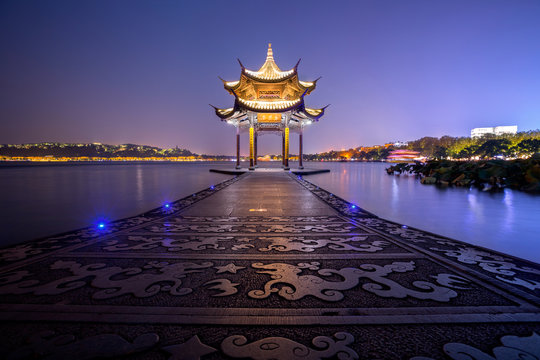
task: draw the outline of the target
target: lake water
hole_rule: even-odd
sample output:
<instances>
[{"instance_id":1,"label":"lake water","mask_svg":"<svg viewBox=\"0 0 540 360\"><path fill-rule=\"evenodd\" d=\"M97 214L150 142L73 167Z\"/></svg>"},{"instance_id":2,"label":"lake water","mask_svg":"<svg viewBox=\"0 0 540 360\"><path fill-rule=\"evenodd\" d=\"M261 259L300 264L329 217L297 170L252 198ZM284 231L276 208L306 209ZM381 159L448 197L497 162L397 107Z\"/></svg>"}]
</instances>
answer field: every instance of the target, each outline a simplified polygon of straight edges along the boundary
<instances>
[{"instance_id":1,"label":"lake water","mask_svg":"<svg viewBox=\"0 0 540 360\"><path fill-rule=\"evenodd\" d=\"M212 167L233 165L212 163L123 163L119 164L97 164L39 165L11 167L0 166L0 239L3 246L95 224L100 219L113 220L141 213L170 201L186 196L231 177L207 171ZM326 163L305 163L309 168L331 168L331 173L307 176L306 179L381 217L429 231L531 260L540 262L540 196L511 190L493 194L461 188L442 188L420 184L413 176L389 176L383 169L389 165L382 163ZM270 163L273 167L280 164Z\"/></svg>"},{"instance_id":2,"label":"lake water","mask_svg":"<svg viewBox=\"0 0 540 360\"><path fill-rule=\"evenodd\" d=\"M534 261L540 263L540 196L508 189L500 193L490 193L468 188L440 187L433 185L423 185L413 176L389 176L384 170L390 164L380 163L326 163L309 163L309 167L331 169L331 173L308 176L307 180L381 217L411 226Z\"/></svg>"},{"instance_id":3,"label":"lake water","mask_svg":"<svg viewBox=\"0 0 540 360\"><path fill-rule=\"evenodd\" d=\"M95 164L79 163L62 165L56 164L39 164L28 166L8 167L0 166L0 197L1 201L0 216L0 246L7 245L92 225L101 220L113 220L136 215L174 200L187 196L231 177L227 175L210 173L208 169L215 165L206 163L150 163Z\"/></svg>"}]
</instances>

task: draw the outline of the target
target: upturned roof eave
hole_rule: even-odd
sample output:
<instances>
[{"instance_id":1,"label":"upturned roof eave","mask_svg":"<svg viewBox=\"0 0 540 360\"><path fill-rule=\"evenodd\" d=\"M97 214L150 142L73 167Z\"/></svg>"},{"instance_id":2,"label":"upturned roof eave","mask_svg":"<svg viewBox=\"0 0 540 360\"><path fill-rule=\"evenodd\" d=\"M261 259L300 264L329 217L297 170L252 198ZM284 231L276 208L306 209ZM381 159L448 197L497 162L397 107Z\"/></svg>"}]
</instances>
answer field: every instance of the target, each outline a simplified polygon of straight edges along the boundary
<instances>
[{"instance_id":1,"label":"upturned roof eave","mask_svg":"<svg viewBox=\"0 0 540 360\"><path fill-rule=\"evenodd\" d=\"M241 74L252 80L265 83L276 83L288 80L297 75L297 73L296 69L292 69L292 71L289 75L282 77L271 79L267 79L250 74L245 70L255 72L258 72L247 69L243 68Z\"/></svg>"},{"instance_id":2,"label":"upturned roof eave","mask_svg":"<svg viewBox=\"0 0 540 360\"><path fill-rule=\"evenodd\" d=\"M314 121L319 121L320 118L325 115L325 110L329 105L319 109L307 108L306 109L305 104L300 111L301 115ZM317 115L313 115L309 113L309 110L315 111L319 111L321 112Z\"/></svg>"},{"instance_id":3,"label":"upturned roof eave","mask_svg":"<svg viewBox=\"0 0 540 360\"><path fill-rule=\"evenodd\" d=\"M277 113L289 111L303 107L304 103L303 99L301 99L298 103L293 105L289 107L277 109L263 109L255 107L250 106L239 101L238 98L235 98L235 108L248 110L251 111L261 113Z\"/></svg>"},{"instance_id":4,"label":"upturned roof eave","mask_svg":"<svg viewBox=\"0 0 540 360\"><path fill-rule=\"evenodd\" d=\"M295 76L296 76L296 84L299 88L303 90L304 94L307 95L311 93L312 91L316 89L318 79L311 81L302 81L298 79L297 73L292 74L286 78L270 80L265 79L261 79L248 75L250 74L241 73L241 78L237 81L226 81L222 79L225 88L230 94L234 95L234 92L242 85L243 81L242 75L254 81L265 83L277 83L289 80ZM312 83L311 87L302 85L302 82L307 83ZM233 87L226 84L232 82L237 82Z\"/></svg>"}]
</instances>

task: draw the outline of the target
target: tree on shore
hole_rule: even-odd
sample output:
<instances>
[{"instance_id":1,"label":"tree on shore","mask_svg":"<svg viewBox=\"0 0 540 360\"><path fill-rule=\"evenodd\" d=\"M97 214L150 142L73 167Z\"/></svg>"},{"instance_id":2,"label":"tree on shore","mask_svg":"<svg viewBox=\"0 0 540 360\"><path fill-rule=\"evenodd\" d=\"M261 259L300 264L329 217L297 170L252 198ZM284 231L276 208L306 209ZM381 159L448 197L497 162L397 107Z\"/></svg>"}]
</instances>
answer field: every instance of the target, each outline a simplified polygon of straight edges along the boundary
<instances>
[{"instance_id":1,"label":"tree on shore","mask_svg":"<svg viewBox=\"0 0 540 360\"><path fill-rule=\"evenodd\" d=\"M484 159L489 158L493 158L499 156L505 156L508 152L509 148L511 144L510 140L506 139L492 139L486 141L476 150L475 155L479 156L479 157Z\"/></svg>"},{"instance_id":2,"label":"tree on shore","mask_svg":"<svg viewBox=\"0 0 540 360\"><path fill-rule=\"evenodd\" d=\"M456 137L444 136L440 138L426 137L413 141L409 142L407 148L411 150L419 151L422 156L433 159L442 159L446 158L463 159L469 159L477 156L483 158L491 158L499 155L506 156L511 156L528 157L540 151L540 130L532 130L534 131L521 132L514 134L495 135L491 134L476 138L466 137Z\"/></svg>"},{"instance_id":3,"label":"tree on shore","mask_svg":"<svg viewBox=\"0 0 540 360\"><path fill-rule=\"evenodd\" d=\"M512 151L515 155L520 156L531 156L536 153L540 152L540 139L525 139L512 148Z\"/></svg>"}]
</instances>

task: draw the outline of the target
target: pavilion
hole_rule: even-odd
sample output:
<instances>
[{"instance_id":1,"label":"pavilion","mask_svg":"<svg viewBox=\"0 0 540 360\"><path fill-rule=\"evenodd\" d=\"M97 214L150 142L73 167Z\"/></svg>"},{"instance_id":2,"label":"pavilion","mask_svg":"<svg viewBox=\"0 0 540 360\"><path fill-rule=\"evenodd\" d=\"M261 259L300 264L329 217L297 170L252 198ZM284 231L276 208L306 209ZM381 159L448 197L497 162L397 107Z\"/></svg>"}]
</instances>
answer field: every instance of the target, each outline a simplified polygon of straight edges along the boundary
<instances>
[{"instance_id":1,"label":"pavilion","mask_svg":"<svg viewBox=\"0 0 540 360\"><path fill-rule=\"evenodd\" d=\"M233 107L224 109L214 107L217 116L222 120L236 127L237 151L236 168L240 168L240 133L249 132L250 170L254 170L257 165L257 141L258 135L270 133L282 135L282 165L285 170L289 170L289 135L291 131L299 134L299 168L303 169L302 157L303 153L303 130L305 126L319 120L324 114L325 108L315 109L306 107L304 103L304 96L309 94L314 90L319 79L310 82L298 80L297 70L300 60L296 64L291 70L283 71L278 67L274 60L271 44L269 44L265 63L256 71L246 69L240 61L241 71L240 79L236 81L226 81L222 79L225 89L236 98Z\"/></svg>"}]
</instances>

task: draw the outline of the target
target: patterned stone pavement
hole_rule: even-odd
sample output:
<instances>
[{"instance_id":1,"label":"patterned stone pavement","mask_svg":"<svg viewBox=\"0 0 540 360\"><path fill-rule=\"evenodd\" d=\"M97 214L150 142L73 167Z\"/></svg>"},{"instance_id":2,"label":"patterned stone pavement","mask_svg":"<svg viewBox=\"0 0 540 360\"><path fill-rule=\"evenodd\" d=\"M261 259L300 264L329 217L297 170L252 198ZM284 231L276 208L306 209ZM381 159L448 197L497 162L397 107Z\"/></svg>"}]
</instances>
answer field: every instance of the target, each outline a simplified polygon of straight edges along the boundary
<instances>
[{"instance_id":1,"label":"patterned stone pavement","mask_svg":"<svg viewBox=\"0 0 540 360\"><path fill-rule=\"evenodd\" d=\"M126 357L136 359L526 359L540 359L540 265L381 219L306 181L286 173L255 173L236 177L173 203L169 209L156 209L136 217L120 220L101 230L88 228L0 250L0 279L1 355L7 359L82 359Z\"/></svg>"}]
</instances>

